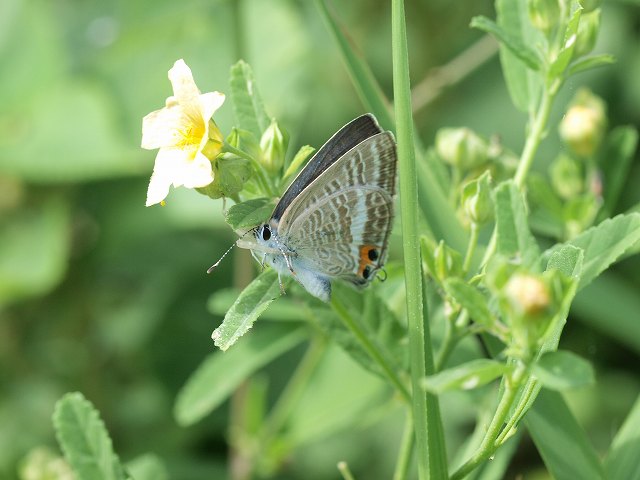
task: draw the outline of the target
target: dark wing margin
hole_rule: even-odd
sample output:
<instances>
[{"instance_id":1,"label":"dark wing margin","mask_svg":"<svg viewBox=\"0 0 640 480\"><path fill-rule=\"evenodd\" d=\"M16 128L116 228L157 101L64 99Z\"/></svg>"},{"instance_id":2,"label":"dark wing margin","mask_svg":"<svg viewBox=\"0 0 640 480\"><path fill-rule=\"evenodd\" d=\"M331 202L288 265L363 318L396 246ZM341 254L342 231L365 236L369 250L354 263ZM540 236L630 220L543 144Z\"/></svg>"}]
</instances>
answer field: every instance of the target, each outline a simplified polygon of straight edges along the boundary
<instances>
[{"instance_id":1,"label":"dark wing margin","mask_svg":"<svg viewBox=\"0 0 640 480\"><path fill-rule=\"evenodd\" d=\"M313 181L338 159L354 147L370 137L383 131L372 114L365 114L356 118L343 127L330 138L311 159L290 185L274 209L271 219L279 221L283 213L293 200Z\"/></svg>"}]
</instances>

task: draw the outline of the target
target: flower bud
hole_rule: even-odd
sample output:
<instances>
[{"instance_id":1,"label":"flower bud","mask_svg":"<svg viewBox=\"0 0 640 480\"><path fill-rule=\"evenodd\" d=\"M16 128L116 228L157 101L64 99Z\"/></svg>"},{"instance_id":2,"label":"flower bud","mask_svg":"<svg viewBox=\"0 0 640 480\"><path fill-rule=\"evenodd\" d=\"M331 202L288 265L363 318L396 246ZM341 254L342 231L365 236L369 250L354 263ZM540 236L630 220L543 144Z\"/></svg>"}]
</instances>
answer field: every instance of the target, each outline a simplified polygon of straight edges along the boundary
<instances>
[{"instance_id":1,"label":"flower bud","mask_svg":"<svg viewBox=\"0 0 640 480\"><path fill-rule=\"evenodd\" d=\"M521 315L536 315L544 311L550 304L550 293L548 287L542 279L534 275L522 273L515 273L509 280L505 286L505 294L515 313Z\"/></svg>"},{"instance_id":2,"label":"flower bud","mask_svg":"<svg viewBox=\"0 0 640 480\"><path fill-rule=\"evenodd\" d=\"M224 139L222 134L214 121L211 119L209 122L209 128L208 139L206 143L202 148L202 152L209 160L214 161L217 156L221 153L224 145Z\"/></svg>"},{"instance_id":3,"label":"flower bud","mask_svg":"<svg viewBox=\"0 0 640 480\"><path fill-rule=\"evenodd\" d=\"M468 219L473 223L479 225L483 225L492 218L494 209L491 196L490 175L487 170L478 178L473 180L465 185L462 195L462 203L464 211Z\"/></svg>"},{"instance_id":4,"label":"flower bud","mask_svg":"<svg viewBox=\"0 0 640 480\"><path fill-rule=\"evenodd\" d=\"M579 0L579 3L583 10L583 14L591 12L600 6L602 2L602 0Z\"/></svg>"},{"instance_id":5,"label":"flower bud","mask_svg":"<svg viewBox=\"0 0 640 480\"><path fill-rule=\"evenodd\" d=\"M288 141L275 120L272 120L270 125L263 134L260 140L260 148L262 152L261 159L262 164L268 172L275 173L279 171L284 164Z\"/></svg>"},{"instance_id":6,"label":"flower bud","mask_svg":"<svg viewBox=\"0 0 640 480\"><path fill-rule=\"evenodd\" d=\"M605 132L607 122L605 105L603 101L586 89L581 89L576 95L570 107L561 122L559 129L560 135L563 141L576 153L581 156L589 156L593 155L601 143Z\"/></svg>"},{"instance_id":7,"label":"flower bud","mask_svg":"<svg viewBox=\"0 0 640 480\"><path fill-rule=\"evenodd\" d=\"M444 128L439 130L436 136L435 143L436 151L443 161L462 170L467 170L485 163L488 157L488 146L486 141L468 128Z\"/></svg>"},{"instance_id":8,"label":"flower bud","mask_svg":"<svg viewBox=\"0 0 640 480\"><path fill-rule=\"evenodd\" d=\"M573 56L575 58L585 55L591 52L595 45L600 26L600 9L597 9L589 13L583 13L580 19L576 39Z\"/></svg>"},{"instance_id":9,"label":"flower bud","mask_svg":"<svg viewBox=\"0 0 640 480\"><path fill-rule=\"evenodd\" d=\"M550 177L552 186L558 195L565 200L573 198L580 194L583 190L584 186L584 181L581 166L579 162L568 155L560 154L553 162L550 167Z\"/></svg>"},{"instance_id":10,"label":"flower bud","mask_svg":"<svg viewBox=\"0 0 640 480\"><path fill-rule=\"evenodd\" d=\"M458 277L462 275L462 259L460 254L445 244L444 241L440 241L434 252L434 258L435 272L432 274L441 282L448 278L454 277Z\"/></svg>"},{"instance_id":11,"label":"flower bud","mask_svg":"<svg viewBox=\"0 0 640 480\"><path fill-rule=\"evenodd\" d=\"M529 17L532 24L535 28L543 32L548 33L557 25L560 14L560 6L558 0L528 0L527 4Z\"/></svg>"}]
</instances>

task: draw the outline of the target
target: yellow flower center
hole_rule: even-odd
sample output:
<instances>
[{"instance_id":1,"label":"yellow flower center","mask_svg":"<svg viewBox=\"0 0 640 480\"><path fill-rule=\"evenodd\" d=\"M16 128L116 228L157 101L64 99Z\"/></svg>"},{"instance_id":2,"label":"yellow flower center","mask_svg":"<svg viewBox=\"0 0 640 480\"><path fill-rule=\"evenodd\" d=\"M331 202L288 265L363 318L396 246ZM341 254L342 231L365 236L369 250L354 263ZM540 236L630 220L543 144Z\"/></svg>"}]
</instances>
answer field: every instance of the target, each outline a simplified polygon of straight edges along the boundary
<instances>
[{"instance_id":1,"label":"yellow flower center","mask_svg":"<svg viewBox=\"0 0 640 480\"><path fill-rule=\"evenodd\" d=\"M177 144L178 147L184 149L188 147L199 146L205 133L204 122L198 122L196 123L192 122L184 129L180 131L180 136L182 137Z\"/></svg>"}]
</instances>

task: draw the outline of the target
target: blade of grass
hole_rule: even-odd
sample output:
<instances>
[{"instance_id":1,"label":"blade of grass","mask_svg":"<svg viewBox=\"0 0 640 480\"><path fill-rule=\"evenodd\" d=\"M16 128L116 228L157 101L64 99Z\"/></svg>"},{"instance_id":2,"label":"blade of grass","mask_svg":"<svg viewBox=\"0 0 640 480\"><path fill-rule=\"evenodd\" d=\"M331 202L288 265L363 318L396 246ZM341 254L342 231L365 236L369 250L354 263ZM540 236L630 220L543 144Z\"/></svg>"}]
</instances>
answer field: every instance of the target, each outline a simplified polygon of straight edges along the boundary
<instances>
[{"instance_id":1,"label":"blade of grass","mask_svg":"<svg viewBox=\"0 0 640 480\"><path fill-rule=\"evenodd\" d=\"M458 221L454 209L448 202L445 193L442 188L442 182L438 181L433 171L436 167L429 164L427 156L422 155L424 148L419 139L414 136L413 141L415 150L420 159L417 174L420 197L420 207L432 233L436 239L444 239L447 244L460 251L464 251L467 244L467 234ZM316 5L328 29L336 41L348 72L358 94L362 102L378 119L383 128L393 130L395 125L389 102L368 65L357 52L345 33L343 28L339 25L327 6L326 0L316 0Z\"/></svg>"},{"instance_id":2,"label":"blade of grass","mask_svg":"<svg viewBox=\"0 0 640 480\"><path fill-rule=\"evenodd\" d=\"M407 40L403 0L392 0L392 49L395 109L398 152L401 214L405 273L405 283L408 320L413 409L413 415L417 444L418 471L420 479L448 477L445 447L437 398L421 390L420 384L425 375L434 372L433 354L430 339L429 324L425 319L426 309L423 304L422 277L418 225L418 189L414 145ZM435 421L428 421L429 417Z\"/></svg>"}]
</instances>

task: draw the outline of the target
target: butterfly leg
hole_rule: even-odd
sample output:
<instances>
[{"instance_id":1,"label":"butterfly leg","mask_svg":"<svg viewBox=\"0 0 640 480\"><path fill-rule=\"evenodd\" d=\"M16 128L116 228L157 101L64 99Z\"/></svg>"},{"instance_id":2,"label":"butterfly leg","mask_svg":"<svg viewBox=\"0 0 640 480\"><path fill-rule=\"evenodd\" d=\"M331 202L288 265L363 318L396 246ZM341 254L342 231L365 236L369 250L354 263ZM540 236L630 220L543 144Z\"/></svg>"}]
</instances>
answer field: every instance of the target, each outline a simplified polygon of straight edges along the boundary
<instances>
[{"instance_id":1,"label":"butterfly leg","mask_svg":"<svg viewBox=\"0 0 640 480\"><path fill-rule=\"evenodd\" d=\"M278 279L279 283L280 291L282 295L286 295L286 292L282 280L280 272L278 272Z\"/></svg>"}]
</instances>

